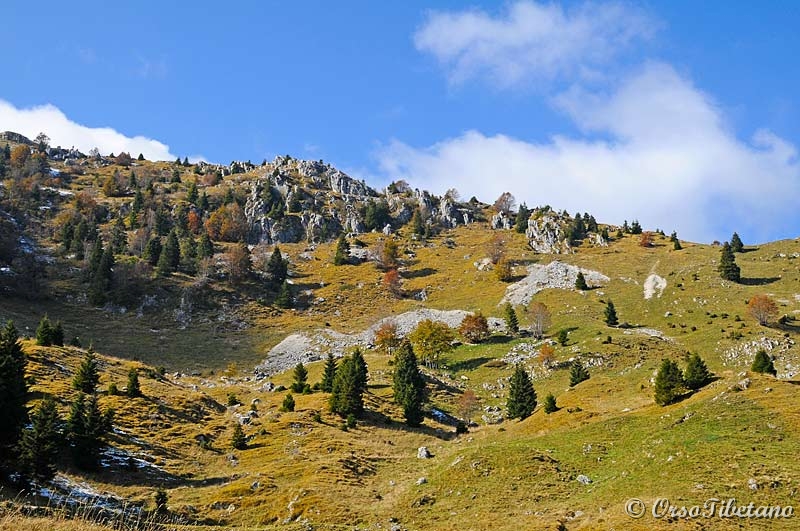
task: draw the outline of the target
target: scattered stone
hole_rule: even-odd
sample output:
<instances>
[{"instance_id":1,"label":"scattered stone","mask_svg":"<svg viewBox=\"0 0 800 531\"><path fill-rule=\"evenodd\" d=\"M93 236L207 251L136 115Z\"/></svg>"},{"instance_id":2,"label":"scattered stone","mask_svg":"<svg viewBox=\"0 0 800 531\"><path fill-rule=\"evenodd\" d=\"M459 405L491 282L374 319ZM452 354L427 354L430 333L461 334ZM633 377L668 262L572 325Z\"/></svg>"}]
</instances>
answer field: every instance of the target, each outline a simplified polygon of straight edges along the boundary
<instances>
[{"instance_id":1,"label":"scattered stone","mask_svg":"<svg viewBox=\"0 0 800 531\"><path fill-rule=\"evenodd\" d=\"M422 485L427 483L427 478L425 477L421 477L416 481L416 485Z\"/></svg>"},{"instance_id":2,"label":"scattered stone","mask_svg":"<svg viewBox=\"0 0 800 531\"><path fill-rule=\"evenodd\" d=\"M758 490L759 487L757 482L754 478L750 478L747 483L749 489L752 490Z\"/></svg>"},{"instance_id":3,"label":"scattered stone","mask_svg":"<svg viewBox=\"0 0 800 531\"><path fill-rule=\"evenodd\" d=\"M650 274L645 281L643 286L644 296L644 300L650 300L655 294L659 299L667 285L667 283L665 279L655 274Z\"/></svg>"},{"instance_id":4,"label":"scattered stone","mask_svg":"<svg viewBox=\"0 0 800 531\"><path fill-rule=\"evenodd\" d=\"M528 305L534 295L545 289L574 289L578 272L582 272L588 285L593 288L610 281L608 277L599 272L582 268L561 262L556 260L545 266L536 264L527 266L528 275L523 279L508 286L505 295L499 304L510 303L517 306Z\"/></svg>"},{"instance_id":5,"label":"scattered stone","mask_svg":"<svg viewBox=\"0 0 800 531\"><path fill-rule=\"evenodd\" d=\"M433 457L433 456L430 452L427 447L423 446L418 448L417 457L421 459L429 459Z\"/></svg>"},{"instance_id":6,"label":"scattered stone","mask_svg":"<svg viewBox=\"0 0 800 531\"><path fill-rule=\"evenodd\" d=\"M584 485L588 485L592 483L592 480L587 476L582 474L577 476L576 480L580 483Z\"/></svg>"}]
</instances>

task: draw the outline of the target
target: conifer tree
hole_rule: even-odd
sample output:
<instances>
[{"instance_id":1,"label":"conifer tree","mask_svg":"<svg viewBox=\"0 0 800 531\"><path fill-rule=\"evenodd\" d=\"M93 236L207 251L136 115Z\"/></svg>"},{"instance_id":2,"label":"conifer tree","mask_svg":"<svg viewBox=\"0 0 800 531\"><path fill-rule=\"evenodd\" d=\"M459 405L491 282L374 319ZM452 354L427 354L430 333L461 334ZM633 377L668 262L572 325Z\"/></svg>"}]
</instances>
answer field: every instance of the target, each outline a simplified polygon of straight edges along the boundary
<instances>
[{"instance_id":1,"label":"conifer tree","mask_svg":"<svg viewBox=\"0 0 800 531\"><path fill-rule=\"evenodd\" d=\"M357 378L356 381L359 389L362 393L366 391L368 378L368 368L361 349L356 346L351 355L355 369L355 373Z\"/></svg>"},{"instance_id":2,"label":"conifer tree","mask_svg":"<svg viewBox=\"0 0 800 531\"><path fill-rule=\"evenodd\" d=\"M334 265L342 265L347 263L348 261L350 247L348 243L344 233L342 233L337 241L336 251L334 257Z\"/></svg>"},{"instance_id":3,"label":"conifer tree","mask_svg":"<svg viewBox=\"0 0 800 531\"><path fill-rule=\"evenodd\" d=\"M422 237L425 233L425 226L421 210L418 208L414 210L411 220L412 233Z\"/></svg>"},{"instance_id":4,"label":"conifer tree","mask_svg":"<svg viewBox=\"0 0 800 531\"><path fill-rule=\"evenodd\" d=\"M731 245L727 242L725 242L721 251L721 256L718 268L721 278L738 283L740 280L740 268L735 262L735 257Z\"/></svg>"},{"instance_id":5,"label":"conifer tree","mask_svg":"<svg viewBox=\"0 0 800 531\"><path fill-rule=\"evenodd\" d=\"M266 272L272 282L273 286L278 287L282 285L287 278L288 266L278 246L276 245L267 265Z\"/></svg>"},{"instance_id":6,"label":"conifer tree","mask_svg":"<svg viewBox=\"0 0 800 531\"><path fill-rule=\"evenodd\" d=\"M573 387L584 381L589 379L590 375L588 371L582 364L578 359L575 359L572 364L570 372L570 387Z\"/></svg>"},{"instance_id":7,"label":"conifer tree","mask_svg":"<svg viewBox=\"0 0 800 531\"><path fill-rule=\"evenodd\" d=\"M551 392L545 398L543 405L545 413L548 414L552 413L558 410L555 397Z\"/></svg>"},{"instance_id":8,"label":"conifer tree","mask_svg":"<svg viewBox=\"0 0 800 531\"><path fill-rule=\"evenodd\" d=\"M296 393L301 393L306 392L308 386L307 382L308 372L303 363L301 362L296 365L293 372L293 376L294 380L291 386L291 390Z\"/></svg>"},{"instance_id":9,"label":"conifer tree","mask_svg":"<svg viewBox=\"0 0 800 531\"><path fill-rule=\"evenodd\" d=\"M684 386L683 375L675 362L664 358L655 379L655 401L658 405L665 406L674 402L682 395Z\"/></svg>"},{"instance_id":10,"label":"conifer tree","mask_svg":"<svg viewBox=\"0 0 800 531\"><path fill-rule=\"evenodd\" d=\"M280 287L274 303L276 307L286 309L291 308L292 304L292 296L290 287L288 283L284 280Z\"/></svg>"},{"instance_id":11,"label":"conifer tree","mask_svg":"<svg viewBox=\"0 0 800 531\"><path fill-rule=\"evenodd\" d=\"M290 393L285 396L285 397L282 403L281 411L288 412L293 412L295 409L295 401L292 394Z\"/></svg>"},{"instance_id":12,"label":"conifer tree","mask_svg":"<svg viewBox=\"0 0 800 531\"><path fill-rule=\"evenodd\" d=\"M731 250L735 253L739 253L743 252L744 247L741 239L738 233L734 232L731 238L730 244Z\"/></svg>"},{"instance_id":13,"label":"conifer tree","mask_svg":"<svg viewBox=\"0 0 800 531\"><path fill-rule=\"evenodd\" d=\"M159 261L162 250L161 238L157 235L154 234L148 241L145 247L142 257L145 260L152 266L156 266Z\"/></svg>"},{"instance_id":14,"label":"conifer tree","mask_svg":"<svg viewBox=\"0 0 800 531\"><path fill-rule=\"evenodd\" d=\"M609 326L618 326L618 318L615 307L612 301L609 300L606 305L604 312L605 323Z\"/></svg>"},{"instance_id":15,"label":"conifer tree","mask_svg":"<svg viewBox=\"0 0 800 531\"><path fill-rule=\"evenodd\" d=\"M518 233L525 233L528 227L528 221L530 217L530 211L527 207L524 201L519 207L516 217L515 222L515 231Z\"/></svg>"},{"instance_id":16,"label":"conifer tree","mask_svg":"<svg viewBox=\"0 0 800 531\"><path fill-rule=\"evenodd\" d=\"M320 388L323 392L331 392L333 388L333 384L337 370L337 363L332 353L329 353L327 357L323 372Z\"/></svg>"},{"instance_id":17,"label":"conifer tree","mask_svg":"<svg viewBox=\"0 0 800 531\"><path fill-rule=\"evenodd\" d=\"M344 358L337 369L333 384L332 391L329 401L329 406L332 412L337 414L344 418L351 414L357 417L361 415L363 411L363 396L364 388L362 384L361 372L353 355Z\"/></svg>"},{"instance_id":18,"label":"conifer tree","mask_svg":"<svg viewBox=\"0 0 800 531\"><path fill-rule=\"evenodd\" d=\"M198 199L198 195L197 180L195 179L190 182L187 191L187 199L186 197L188 203L193 205L197 203Z\"/></svg>"},{"instance_id":19,"label":"conifer tree","mask_svg":"<svg viewBox=\"0 0 800 531\"><path fill-rule=\"evenodd\" d=\"M751 369L754 372L769 374L776 377L777 373L772 359L764 349L760 349L756 354Z\"/></svg>"},{"instance_id":20,"label":"conifer tree","mask_svg":"<svg viewBox=\"0 0 800 531\"><path fill-rule=\"evenodd\" d=\"M135 368L131 368L128 373L127 388L126 393L128 397L132 398L141 397L142 395L140 384L138 376L138 370Z\"/></svg>"},{"instance_id":21,"label":"conifer tree","mask_svg":"<svg viewBox=\"0 0 800 531\"><path fill-rule=\"evenodd\" d=\"M198 245L197 252L199 258L209 258L213 256L214 252L213 244L209 236L206 232L203 232L200 237Z\"/></svg>"},{"instance_id":22,"label":"conifer tree","mask_svg":"<svg viewBox=\"0 0 800 531\"><path fill-rule=\"evenodd\" d=\"M508 330L511 335L517 335L519 332L519 324L517 316L515 311L513 307L510 303L506 303L504 307L504 319Z\"/></svg>"},{"instance_id":23,"label":"conifer tree","mask_svg":"<svg viewBox=\"0 0 800 531\"><path fill-rule=\"evenodd\" d=\"M508 414L508 418L517 418L522 420L530 416L533 412L537 404L537 396L530 378L526 371L518 364L515 369L510 381L510 388L506 406Z\"/></svg>"},{"instance_id":24,"label":"conifer tree","mask_svg":"<svg viewBox=\"0 0 800 531\"><path fill-rule=\"evenodd\" d=\"M61 437L59 431L60 420L53 397L48 394L40 403L31 417L31 427L23 431L18 450L23 470L27 473L41 480L49 480L54 476L56 460L58 456Z\"/></svg>"},{"instance_id":25,"label":"conifer tree","mask_svg":"<svg viewBox=\"0 0 800 531\"><path fill-rule=\"evenodd\" d=\"M107 300L107 296L111 289L113 281L113 268L115 264L113 251L110 246L104 250L99 264L91 281L89 292L89 300L91 304L98 305L102 304Z\"/></svg>"},{"instance_id":26,"label":"conifer tree","mask_svg":"<svg viewBox=\"0 0 800 531\"><path fill-rule=\"evenodd\" d=\"M0 456L6 456L8 445L12 444L18 440L20 430L25 424L28 417L25 405L28 389L25 377L26 359L19 340L17 331L12 321L8 321L5 327L0 332L0 428Z\"/></svg>"},{"instance_id":27,"label":"conifer tree","mask_svg":"<svg viewBox=\"0 0 800 531\"><path fill-rule=\"evenodd\" d=\"M90 395L96 393L96 388L99 382L99 372L97 359L93 351L90 346L72 381L72 387L81 392Z\"/></svg>"},{"instance_id":28,"label":"conifer tree","mask_svg":"<svg viewBox=\"0 0 800 531\"><path fill-rule=\"evenodd\" d=\"M233 433L231 439L231 448L238 450L243 450L247 449L247 441L243 431L240 424L237 422L234 426Z\"/></svg>"},{"instance_id":29,"label":"conifer tree","mask_svg":"<svg viewBox=\"0 0 800 531\"><path fill-rule=\"evenodd\" d=\"M673 242L674 250L681 250L682 246L679 239L678 240L677 233L673 231L670 236L670 241Z\"/></svg>"},{"instance_id":30,"label":"conifer tree","mask_svg":"<svg viewBox=\"0 0 800 531\"><path fill-rule=\"evenodd\" d=\"M40 346L51 346L53 343L53 330L47 314L45 314L40 321L36 331L36 343Z\"/></svg>"},{"instance_id":31,"label":"conifer tree","mask_svg":"<svg viewBox=\"0 0 800 531\"><path fill-rule=\"evenodd\" d=\"M586 282L585 277L582 271L579 271L576 278L575 284L575 288L580 291L584 291L590 289Z\"/></svg>"},{"instance_id":32,"label":"conifer tree","mask_svg":"<svg viewBox=\"0 0 800 531\"><path fill-rule=\"evenodd\" d=\"M110 429L111 414L102 414L96 396L91 394L88 398L80 391L72 405L67 422L67 437L70 442L75 464L81 469L90 470L97 468L100 456L100 452L104 445L103 437Z\"/></svg>"},{"instance_id":33,"label":"conifer tree","mask_svg":"<svg viewBox=\"0 0 800 531\"><path fill-rule=\"evenodd\" d=\"M207 212L210 208L210 206L207 194L206 194L205 190L204 190L200 197L199 207L203 212Z\"/></svg>"},{"instance_id":34,"label":"conifer tree","mask_svg":"<svg viewBox=\"0 0 800 531\"><path fill-rule=\"evenodd\" d=\"M52 344L56 346L64 346L64 333L62 321L58 320L55 325L52 329Z\"/></svg>"},{"instance_id":35,"label":"conifer tree","mask_svg":"<svg viewBox=\"0 0 800 531\"><path fill-rule=\"evenodd\" d=\"M180 248L176 231L172 229L168 236L165 244L160 254L157 266L158 271L162 275L168 275L176 271L180 263Z\"/></svg>"},{"instance_id":36,"label":"conifer tree","mask_svg":"<svg viewBox=\"0 0 800 531\"><path fill-rule=\"evenodd\" d=\"M126 251L128 244L127 235L124 221L122 217L117 217L111 233L111 246L114 253L121 254Z\"/></svg>"},{"instance_id":37,"label":"conifer tree","mask_svg":"<svg viewBox=\"0 0 800 531\"><path fill-rule=\"evenodd\" d=\"M90 281L93 280L99 269L104 251L101 238L97 238L94 242L88 264L87 277Z\"/></svg>"},{"instance_id":38,"label":"conifer tree","mask_svg":"<svg viewBox=\"0 0 800 531\"><path fill-rule=\"evenodd\" d=\"M684 375L684 379L686 387L691 390L697 390L701 388L711 381L712 376L705 363L697 353L690 355Z\"/></svg>"},{"instance_id":39,"label":"conifer tree","mask_svg":"<svg viewBox=\"0 0 800 531\"><path fill-rule=\"evenodd\" d=\"M406 424L410 426L419 426L424 418L423 408L425 387L424 380L418 366L416 357L409 342L403 341L395 357L395 368L393 378L394 402L403 408L403 412Z\"/></svg>"}]
</instances>

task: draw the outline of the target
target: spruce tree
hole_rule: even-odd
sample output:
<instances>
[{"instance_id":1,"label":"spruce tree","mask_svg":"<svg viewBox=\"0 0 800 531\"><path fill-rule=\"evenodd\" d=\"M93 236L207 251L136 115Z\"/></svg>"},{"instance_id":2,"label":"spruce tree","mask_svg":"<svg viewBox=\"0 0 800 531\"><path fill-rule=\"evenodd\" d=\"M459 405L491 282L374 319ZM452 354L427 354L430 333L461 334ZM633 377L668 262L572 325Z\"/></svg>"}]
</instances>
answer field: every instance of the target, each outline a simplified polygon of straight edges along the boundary
<instances>
[{"instance_id":1,"label":"spruce tree","mask_svg":"<svg viewBox=\"0 0 800 531\"><path fill-rule=\"evenodd\" d=\"M94 242L88 264L87 277L90 281L94 279L100 266L104 251L101 238L97 238Z\"/></svg>"},{"instance_id":2,"label":"spruce tree","mask_svg":"<svg viewBox=\"0 0 800 531\"><path fill-rule=\"evenodd\" d=\"M575 289L580 291L584 291L590 289L586 282L584 274L580 271L579 271L576 278L575 285Z\"/></svg>"},{"instance_id":3,"label":"spruce tree","mask_svg":"<svg viewBox=\"0 0 800 531\"><path fill-rule=\"evenodd\" d=\"M187 202L193 205L197 203L198 199L198 192L197 183L196 179L189 183L187 191L187 196L186 198Z\"/></svg>"},{"instance_id":4,"label":"spruce tree","mask_svg":"<svg viewBox=\"0 0 800 531\"><path fill-rule=\"evenodd\" d=\"M214 252L213 244L209 236L206 232L203 232L200 237L198 245L197 253L199 258L209 258L213 256Z\"/></svg>"},{"instance_id":5,"label":"spruce tree","mask_svg":"<svg viewBox=\"0 0 800 531\"><path fill-rule=\"evenodd\" d=\"M240 424L237 422L234 426L233 433L231 439L231 448L238 450L243 450L247 449L247 441L243 431Z\"/></svg>"},{"instance_id":6,"label":"spruce tree","mask_svg":"<svg viewBox=\"0 0 800 531\"><path fill-rule=\"evenodd\" d=\"M288 268L287 262L284 259L279 247L276 245L271 256L266 269L267 274L272 282L273 286L278 287L282 285L287 278Z\"/></svg>"},{"instance_id":7,"label":"spruce tree","mask_svg":"<svg viewBox=\"0 0 800 531\"><path fill-rule=\"evenodd\" d=\"M712 376L705 363L697 353L690 355L684 375L685 384L688 389L697 390L701 388L711 381Z\"/></svg>"},{"instance_id":8,"label":"spruce tree","mask_svg":"<svg viewBox=\"0 0 800 531\"><path fill-rule=\"evenodd\" d=\"M400 346L395 358L395 367L393 379L394 402L403 408L403 412L406 424L413 427L421 424L424 417L423 409L425 385L423 377L418 366L416 357L410 344L406 341Z\"/></svg>"},{"instance_id":9,"label":"spruce tree","mask_svg":"<svg viewBox=\"0 0 800 531\"><path fill-rule=\"evenodd\" d=\"M425 233L425 226L422 214L419 208L415 209L411 219L411 223L412 233L422 237Z\"/></svg>"},{"instance_id":10,"label":"spruce tree","mask_svg":"<svg viewBox=\"0 0 800 531\"><path fill-rule=\"evenodd\" d=\"M145 247L142 258L148 262L152 266L156 266L159 260L162 250L161 238L157 235L153 235L148 241Z\"/></svg>"},{"instance_id":11,"label":"spruce tree","mask_svg":"<svg viewBox=\"0 0 800 531\"><path fill-rule=\"evenodd\" d=\"M62 322L58 320L52 330L51 339L52 337L52 344L56 346L64 346L64 332Z\"/></svg>"},{"instance_id":12,"label":"spruce tree","mask_svg":"<svg viewBox=\"0 0 800 531\"><path fill-rule=\"evenodd\" d=\"M293 376L294 380L291 386L291 390L296 393L302 393L307 391L308 386L307 382L308 372L303 363L301 362L296 365L293 372Z\"/></svg>"},{"instance_id":13,"label":"spruce tree","mask_svg":"<svg viewBox=\"0 0 800 531\"><path fill-rule=\"evenodd\" d=\"M368 368L361 349L356 346L351 355L355 369L359 389L362 393L366 391L368 378Z\"/></svg>"},{"instance_id":14,"label":"spruce tree","mask_svg":"<svg viewBox=\"0 0 800 531\"><path fill-rule=\"evenodd\" d=\"M110 421L111 415L101 413L96 395L92 395L87 398L81 391L76 398L72 405L67 423L67 435L70 442L75 464L81 469L90 470L97 468L104 443L103 438L110 429Z\"/></svg>"},{"instance_id":15,"label":"spruce tree","mask_svg":"<svg viewBox=\"0 0 800 531\"><path fill-rule=\"evenodd\" d=\"M17 331L12 321L8 321L5 327L0 333L0 456L7 456L8 445L12 444L18 440L20 431L27 421L28 416L25 405L28 391L27 382L25 377L26 359L19 340Z\"/></svg>"},{"instance_id":16,"label":"spruce tree","mask_svg":"<svg viewBox=\"0 0 800 531\"><path fill-rule=\"evenodd\" d=\"M89 294L89 300L92 305L100 305L106 302L109 293L113 282L113 268L115 264L113 250L110 246L104 250L98 267L95 272L90 285Z\"/></svg>"},{"instance_id":17,"label":"spruce tree","mask_svg":"<svg viewBox=\"0 0 800 531\"><path fill-rule=\"evenodd\" d=\"M60 420L53 397L48 394L40 403L31 417L31 427L23 431L18 450L21 464L24 471L40 480L49 480L55 475L55 464L59 453L61 437L59 431Z\"/></svg>"},{"instance_id":18,"label":"spruce tree","mask_svg":"<svg viewBox=\"0 0 800 531\"><path fill-rule=\"evenodd\" d=\"M135 368L131 368L128 373L127 388L126 393L128 397L132 398L141 397L142 395L140 384L138 376L138 370Z\"/></svg>"},{"instance_id":19,"label":"spruce tree","mask_svg":"<svg viewBox=\"0 0 800 531\"><path fill-rule=\"evenodd\" d=\"M731 245L727 242L725 242L721 251L721 256L718 268L721 278L738 283L740 280L740 268L735 262L735 257Z\"/></svg>"},{"instance_id":20,"label":"spruce tree","mask_svg":"<svg viewBox=\"0 0 800 531\"><path fill-rule=\"evenodd\" d=\"M769 374L776 377L777 373L772 359L764 349L760 349L756 354L751 369L754 372Z\"/></svg>"},{"instance_id":21,"label":"spruce tree","mask_svg":"<svg viewBox=\"0 0 800 531\"><path fill-rule=\"evenodd\" d=\"M94 394L99 381L99 372L97 359L90 347L73 379L72 384L73 388L83 393L90 395Z\"/></svg>"},{"instance_id":22,"label":"spruce tree","mask_svg":"<svg viewBox=\"0 0 800 531\"><path fill-rule=\"evenodd\" d=\"M199 207L202 211L207 212L210 208L210 206L207 194L206 194L205 190L204 190L200 197L199 203Z\"/></svg>"},{"instance_id":23,"label":"spruce tree","mask_svg":"<svg viewBox=\"0 0 800 531\"><path fill-rule=\"evenodd\" d=\"M125 252L128 246L126 228L122 217L117 217L111 233L111 242L110 244L114 253L121 254Z\"/></svg>"},{"instance_id":24,"label":"spruce tree","mask_svg":"<svg viewBox=\"0 0 800 531\"><path fill-rule=\"evenodd\" d=\"M673 242L674 250L681 250L682 246L679 239L678 240L677 233L673 230L670 237L670 241Z\"/></svg>"},{"instance_id":25,"label":"spruce tree","mask_svg":"<svg viewBox=\"0 0 800 531\"><path fill-rule=\"evenodd\" d=\"M605 323L609 326L618 326L618 318L615 307L612 301L609 300L606 305L604 312Z\"/></svg>"},{"instance_id":26,"label":"spruce tree","mask_svg":"<svg viewBox=\"0 0 800 531\"><path fill-rule=\"evenodd\" d=\"M655 401L658 405L665 406L674 402L682 395L684 386L683 374L677 364L669 359L663 360L655 379Z\"/></svg>"},{"instance_id":27,"label":"spruce tree","mask_svg":"<svg viewBox=\"0 0 800 531\"><path fill-rule=\"evenodd\" d=\"M51 346L53 343L53 330L47 314L45 314L40 321L36 331L36 344L40 346Z\"/></svg>"},{"instance_id":28,"label":"spruce tree","mask_svg":"<svg viewBox=\"0 0 800 531\"><path fill-rule=\"evenodd\" d=\"M293 412L295 409L295 401L292 394L288 393L285 397L282 403L281 411L288 412Z\"/></svg>"},{"instance_id":29,"label":"spruce tree","mask_svg":"<svg viewBox=\"0 0 800 531\"><path fill-rule=\"evenodd\" d=\"M504 317L506 326L509 332L512 336L519 334L519 324L517 316L515 311L513 307L510 303L506 303L504 307Z\"/></svg>"},{"instance_id":30,"label":"spruce tree","mask_svg":"<svg viewBox=\"0 0 800 531\"><path fill-rule=\"evenodd\" d=\"M530 211L527 207L525 203L522 203L519 208L516 216L515 223L515 231L518 233L525 233L528 227L528 221L530 217Z\"/></svg>"},{"instance_id":31,"label":"spruce tree","mask_svg":"<svg viewBox=\"0 0 800 531\"><path fill-rule=\"evenodd\" d=\"M337 370L337 363L332 353L329 353L327 357L323 372L320 388L323 392L331 392L333 388L333 384Z\"/></svg>"},{"instance_id":32,"label":"spruce tree","mask_svg":"<svg viewBox=\"0 0 800 531\"><path fill-rule=\"evenodd\" d=\"M743 252L744 247L741 239L738 233L734 232L731 238L730 244L731 250L735 253L739 253Z\"/></svg>"},{"instance_id":33,"label":"spruce tree","mask_svg":"<svg viewBox=\"0 0 800 531\"><path fill-rule=\"evenodd\" d=\"M333 382L332 391L329 401L329 406L332 412L337 414L344 418L351 414L358 417L363 413L363 397L364 387L362 383L361 371L353 355L343 358L338 368Z\"/></svg>"},{"instance_id":34,"label":"spruce tree","mask_svg":"<svg viewBox=\"0 0 800 531\"><path fill-rule=\"evenodd\" d=\"M558 410L555 397L551 392L545 398L543 405L545 413L548 414L552 413Z\"/></svg>"},{"instance_id":35,"label":"spruce tree","mask_svg":"<svg viewBox=\"0 0 800 531\"><path fill-rule=\"evenodd\" d=\"M582 364L578 359L575 359L572 364L570 372L570 387L573 387L584 381L589 379L590 375L588 371Z\"/></svg>"},{"instance_id":36,"label":"spruce tree","mask_svg":"<svg viewBox=\"0 0 800 531\"><path fill-rule=\"evenodd\" d=\"M180 247L176 231L172 230L169 234L160 255L157 265L158 272L162 275L168 275L176 271L180 263Z\"/></svg>"},{"instance_id":37,"label":"spruce tree","mask_svg":"<svg viewBox=\"0 0 800 531\"><path fill-rule=\"evenodd\" d=\"M530 416L533 412L537 404L537 397L531 379L525 370L518 364L515 369L510 381L510 388L506 406L507 410L508 418L517 418L522 420Z\"/></svg>"},{"instance_id":38,"label":"spruce tree","mask_svg":"<svg viewBox=\"0 0 800 531\"><path fill-rule=\"evenodd\" d=\"M286 309L291 308L292 304L292 298L291 289L288 283L284 280L280 287L274 303L276 307Z\"/></svg>"},{"instance_id":39,"label":"spruce tree","mask_svg":"<svg viewBox=\"0 0 800 531\"><path fill-rule=\"evenodd\" d=\"M343 232L339 237L337 244L335 253L334 258L334 265L338 265L337 266L346 264L348 261L350 247L348 242Z\"/></svg>"}]
</instances>

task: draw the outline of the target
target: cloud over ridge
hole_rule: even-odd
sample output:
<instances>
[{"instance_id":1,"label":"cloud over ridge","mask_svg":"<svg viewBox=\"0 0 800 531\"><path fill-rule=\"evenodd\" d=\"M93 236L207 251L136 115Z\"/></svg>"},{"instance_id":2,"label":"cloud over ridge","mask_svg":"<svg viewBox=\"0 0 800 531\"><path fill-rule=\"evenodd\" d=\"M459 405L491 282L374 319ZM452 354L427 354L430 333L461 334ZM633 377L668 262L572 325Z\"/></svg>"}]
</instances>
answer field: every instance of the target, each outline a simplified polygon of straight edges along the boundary
<instances>
[{"instance_id":1,"label":"cloud over ridge","mask_svg":"<svg viewBox=\"0 0 800 531\"><path fill-rule=\"evenodd\" d=\"M72 121L58 108L50 104L25 108L18 108L0 98L0 130L8 130L20 133L32 139L41 132L47 134L53 146L74 147L86 153L96 146L103 154L127 152L136 157L140 152L149 160L173 160L177 157L169 151L169 146L159 141L142 136L129 137L109 127L88 127Z\"/></svg>"}]
</instances>

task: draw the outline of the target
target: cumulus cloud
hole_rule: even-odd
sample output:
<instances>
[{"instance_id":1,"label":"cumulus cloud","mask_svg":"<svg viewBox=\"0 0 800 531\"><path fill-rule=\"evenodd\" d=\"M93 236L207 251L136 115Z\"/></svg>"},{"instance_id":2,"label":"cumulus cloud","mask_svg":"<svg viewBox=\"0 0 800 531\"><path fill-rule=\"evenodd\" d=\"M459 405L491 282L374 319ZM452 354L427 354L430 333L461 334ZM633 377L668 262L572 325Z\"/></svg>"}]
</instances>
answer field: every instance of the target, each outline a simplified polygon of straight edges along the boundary
<instances>
[{"instance_id":1,"label":"cumulus cloud","mask_svg":"<svg viewBox=\"0 0 800 531\"><path fill-rule=\"evenodd\" d=\"M606 64L631 44L647 39L653 34L656 24L640 10L621 3L584 3L568 9L556 4L546 4L529 1L519 1L509 5L503 13L497 16L478 10L451 12L431 11L412 38L418 50L432 54L445 68L451 82L458 83L474 77L485 76L491 83L502 86L510 86L525 82L548 80L563 77L597 75L596 67Z\"/></svg>"},{"instance_id":2,"label":"cumulus cloud","mask_svg":"<svg viewBox=\"0 0 800 531\"><path fill-rule=\"evenodd\" d=\"M441 193L455 185L463 196L492 200L506 190L531 206L547 204L572 212L588 210L600 220L616 223L637 218L649 229L677 230L681 237L702 241L727 239L735 229L751 242L781 237L795 237L800 220L800 167L795 146L766 130L757 131L748 142L737 138L713 100L667 64L649 63L627 78L610 94L594 93L575 88L556 98L557 105L587 134L580 138L553 135L548 142L534 143L502 135L488 136L474 130L421 149L395 140L377 152L382 171L390 178L405 178L417 186Z\"/></svg>"},{"instance_id":3,"label":"cumulus cloud","mask_svg":"<svg viewBox=\"0 0 800 531\"><path fill-rule=\"evenodd\" d=\"M0 100L0 130L7 130L20 133L32 139L42 131L51 139L52 146L75 147L86 153L96 146L102 154L128 152L135 157L141 152L148 160L174 160L177 156L169 152L169 146L155 140L141 136L129 137L108 127L92 128L73 122L58 108L50 104L20 109L5 101Z\"/></svg>"}]
</instances>

